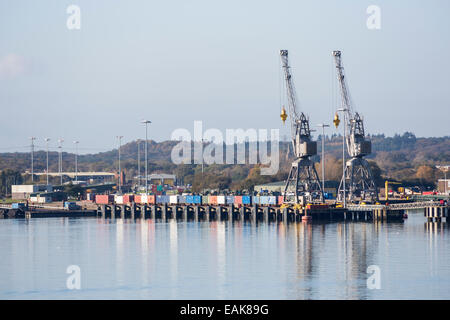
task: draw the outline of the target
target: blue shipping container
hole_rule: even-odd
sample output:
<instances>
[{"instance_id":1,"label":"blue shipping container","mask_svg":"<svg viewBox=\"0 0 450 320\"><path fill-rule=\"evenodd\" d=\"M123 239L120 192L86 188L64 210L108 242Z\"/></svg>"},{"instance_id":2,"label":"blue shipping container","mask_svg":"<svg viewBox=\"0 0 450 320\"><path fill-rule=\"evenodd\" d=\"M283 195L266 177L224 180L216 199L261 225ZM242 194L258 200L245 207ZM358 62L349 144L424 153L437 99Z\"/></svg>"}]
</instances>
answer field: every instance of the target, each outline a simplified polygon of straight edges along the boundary
<instances>
[{"instance_id":1,"label":"blue shipping container","mask_svg":"<svg viewBox=\"0 0 450 320\"><path fill-rule=\"evenodd\" d=\"M249 196L242 196L242 204L251 204L251 197Z\"/></svg>"},{"instance_id":2,"label":"blue shipping container","mask_svg":"<svg viewBox=\"0 0 450 320\"><path fill-rule=\"evenodd\" d=\"M170 199L170 196L162 195L158 195L156 199L156 203L162 203L160 204L169 203Z\"/></svg>"},{"instance_id":3,"label":"blue shipping container","mask_svg":"<svg viewBox=\"0 0 450 320\"><path fill-rule=\"evenodd\" d=\"M276 205L277 203L277 198L274 196L269 196L268 199L268 204L271 205Z\"/></svg>"},{"instance_id":4,"label":"blue shipping container","mask_svg":"<svg viewBox=\"0 0 450 320\"><path fill-rule=\"evenodd\" d=\"M234 196L226 196L225 200L226 202L226 204L234 204Z\"/></svg>"},{"instance_id":5,"label":"blue shipping container","mask_svg":"<svg viewBox=\"0 0 450 320\"><path fill-rule=\"evenodd\" d=\"M193 203L196 204L201 204L202 202L202 196L196 195L197 196L193 196Z\"/></svg>"},{"instance_id":6,"label":"blue shipping container","mask_svg":"<svg viewBox=\"0 0 450 320\"><path fill-rule=\"evenodd\" d=\"M258 196L253 196L252 199L252 203L255 204L260 204L260 198L262 197Z\"/></svg>"},{"instance_id":7,"label":"blue shipping container","mask_svg":"<svg viewBox=\"0 0 450 320\"><path fill-rule=\"evenodd\" d=\"M270 197L266 196L260 196L260 204L263 205L267 205L269 204L269 200L268 198Z\"/></svg>"},{"instance_id":8,"label":"blue shipping container","mask_svg":"<svg viewBox=\"0 0 450 320\"><path fill-rule=\"evenodd\" d=\"M186 202L184 203L190 204L194 203L194 196L190 195L188 195L187 197L186 195L186 200L185 200Z\"/></svg>"}]
</instances>

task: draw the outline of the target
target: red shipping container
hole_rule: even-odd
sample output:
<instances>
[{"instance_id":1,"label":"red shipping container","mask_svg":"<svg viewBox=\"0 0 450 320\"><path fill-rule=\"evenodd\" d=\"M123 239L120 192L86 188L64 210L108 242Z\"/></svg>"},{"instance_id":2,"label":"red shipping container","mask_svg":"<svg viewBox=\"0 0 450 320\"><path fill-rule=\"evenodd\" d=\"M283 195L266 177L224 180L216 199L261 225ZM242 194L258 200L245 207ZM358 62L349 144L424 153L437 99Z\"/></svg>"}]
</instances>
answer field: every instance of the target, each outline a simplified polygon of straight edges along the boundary
<instances>
[{"instance_id":1,"label":"red shipping container","mask_svg":"<svg viewBox=\"0 0 450 320\"><path fill-rule=\"evenodd\" d=\"M242 204L242 196L234 196L234 203L237 204Z\"/></svg>"},{"instance_id":2,"label":"red shipping container","mask_svg":"<svg viewBox=\"0 0 450 320\"><path fill-rule=\"evenodd\" d=\"M128 204L133 202L134 200L134 195L124 195L123 198L123 203Z\"/></svg>"},{"instance_id":3,"label":"red shipping container","mask_svg":"<svg viewBox=\"0 0 450 320\"><path fill-rule=\"evenodd\" d=\"M278 205L282 205L283 203L283 196L279 196L277 197L278 203Z\"/></svg>"},{"instance_id":4,"label":"red shipping container","mask_svg":"<svg viewBox=\"0 0 450 320\"><path fill-rule=\"evenodd\" d=\"M114 196L112 195L96 195L95 200L96 203L99 204L110 204L114 202Z\"/></svg>"},{"instance_id":5,"label":"red shipping container","mask_svg":"<svg viewBox=\"0 0 450 320\"><path fill-rule=\"evenodd\" d=\"M141 201L141 195L135 195L134 197L134 201L139 204L143 203Z\"/></svg>"},{"instance_id":6,"label":"red shipping container","mask_svg":"<svg viewBox=\"0 0 450 320\"><path fill-rule=\"evenodd\" d=\"M208 199L209 204L218 204L217 197L218 196L209 196Z\"/></svg>"}]
</instances>

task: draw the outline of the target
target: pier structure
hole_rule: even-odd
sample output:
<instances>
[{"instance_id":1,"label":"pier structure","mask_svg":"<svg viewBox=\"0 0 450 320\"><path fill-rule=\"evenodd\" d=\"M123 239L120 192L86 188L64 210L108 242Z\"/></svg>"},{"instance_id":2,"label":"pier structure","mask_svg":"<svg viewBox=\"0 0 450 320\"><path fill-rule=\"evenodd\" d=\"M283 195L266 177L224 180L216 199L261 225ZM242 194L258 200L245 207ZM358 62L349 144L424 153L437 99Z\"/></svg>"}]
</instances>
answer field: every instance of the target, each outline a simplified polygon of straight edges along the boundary
<instances>
[{"instance_id":1,"label":"pier structure","mask_svg":"<svg viewBox=\"0 0 450 320\"><path fill-rule=\"evenodd\" d=\"M65 210L53 207L31 206L26 209L13 209L9 206L0 206L0 218L69 217L98 217L106 219L148 219L161 220L174 219L184 221L246 221L255 222L260 221L264 222L279 221L287 222L302 221L306 222L311 221L404 221L406 210L420 209L424 210L424 215L428 221L442 222L444 217L447 223L450 209L449 205L442 205L437 202L421 202L400 203L387 205L366 205L350 204L345 208L339 207L315 205L309 206L300 206L246 205L176 204L139 204L135 203L121 204L99 204L96 210Z\"/></svg>"}]
</instances>

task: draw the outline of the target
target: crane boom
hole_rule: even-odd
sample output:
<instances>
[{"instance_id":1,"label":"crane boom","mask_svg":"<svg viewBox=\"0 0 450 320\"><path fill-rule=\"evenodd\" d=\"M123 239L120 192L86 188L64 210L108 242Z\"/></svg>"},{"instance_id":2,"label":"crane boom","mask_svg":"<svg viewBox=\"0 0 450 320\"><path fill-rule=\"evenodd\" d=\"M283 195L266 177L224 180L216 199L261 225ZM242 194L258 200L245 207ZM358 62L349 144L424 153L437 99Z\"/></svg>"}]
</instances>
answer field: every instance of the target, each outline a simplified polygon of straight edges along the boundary
<instances>
[{"instance_id":1,"label":"crane boom","mask_svg":"<svg viewBox=\"0 0 450 320\"><path fill-rule=\"evenodd\" d=\"M286 92L288 99L288 114L286 115L284 108L281 117L283 121L290 116L291 132L293 149L296 159L292 164L291 169L286 184L284 192L284 202L301 203L300 199L311 202L318 199L323 201L323 193L314 164L309 158L317 153L317 143L311 140L311 134L309 120L303 112L298 113L297 106L297 98L294 84L291 75L287 50L280 50L281 61L286 85Z\"/></svg>"},{"instance_id":2,"label":"crane boom","mask_svg":"<svg viewBox=\"0 0 450 320\"><path fill-rule=\"evenodd\" d=\"M342 110L344 113L344 118L347 150L351 158L346 164L345 171L343 175L340 187L338 192L341 198L348 196L349 200L354 200L358 197L362 199L370 198L371 199L378 199L378 194L376 185L369 164L363 157L371 153L371 141L366 139L363 120L359 113L354 111L348 86L344 72L341 51L333 51L332 54L334 58L336 67L341 95Z\"/></svg>"}]
</instances>

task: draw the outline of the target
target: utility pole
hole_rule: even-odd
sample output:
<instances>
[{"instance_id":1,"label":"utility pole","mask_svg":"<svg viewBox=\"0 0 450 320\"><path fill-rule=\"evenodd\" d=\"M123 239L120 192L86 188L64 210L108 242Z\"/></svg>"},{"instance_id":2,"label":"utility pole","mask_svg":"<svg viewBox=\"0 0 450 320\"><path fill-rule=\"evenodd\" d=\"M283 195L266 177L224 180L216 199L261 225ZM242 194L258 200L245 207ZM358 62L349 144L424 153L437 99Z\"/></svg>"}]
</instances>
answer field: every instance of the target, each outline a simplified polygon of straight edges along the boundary
<instances>
[{"instance_id":1,"label":"utility pole","mask_svg":"<svg viewBox=\"0 0 450 320\"><path fill-rule=\"evenodd\" d=\"M325 127L329 127L329 125L325 124L321 123L323 124L318 124L318 127L322 127L322 138L321 136L322 144L322 192L324 192L325 188L325 159L324 155L325 143L325 135L324 133Z\"/></svg>"},{"instance_id":2,"label":"utility pole","mask_svg":"<svg viewBox=\"0 0 450 320\"><path fill-rule=\"evenodd\" d=\"M140 174L141 176L140 163L140 139L138 139L137 142L137 150L138 154L137 158L138 174L138 189L140 188L141 184L141 178Z\"/></svg>"},{"instance_id":3,"label":"utility pole","mask_svg":"<svg viewBox=\"0 0 450 320\"><path fill-rule=\"evenodd\" d=\"M121 171L121 162L120 164L121 158L121 138L122 140L123 136L117 136L115 137L119 140L118 157L118 162L119 180L119 194L122 194L121 187L121 180L122 176Z\"/></svg>"},{"instance_id":4,"label":"utility pole","mask_svg":"<svg viewBox=\"0 0 450 320\"><path fill-rule=\"evenodd\" d=\"M343 176L342 180L343 184L343 207L346 208L346 183L345 170L346 166L345 159L345 151L346 135L347 125L346 112L350 111L346 108L341 108L337 110L343 113L344 117L343 122L344 120L343 140L342 159L343 157Z\"/></svg>"},{"instance_id":5,"label":"utility pole","mask_svg":"<svg viewBox=\"0 0 450 320\"><path fill-rule=\"evenodd\" d=\"M50 138L45 138L46 146L46 181L47 187L49 184L49 147L48 143L50 140Z\"/></svg>"},{"instance_id":6,"label":"utility pole","mask_svg":"<svg viewBox=\"0 0 450 320\"><path fill-rule=\"evenodd\" d=\"M78 174L77 176L78 170L77 158L78 156L78 145L79 141L73 141L73 144L74 142L76 148L75 159L75 180L77 183L78 179Z\"/></svg>"},{"instance_id":7,"label":"utility pole","mask_svg":"<svg viewBox=\"0 0 450 320\"><path fill-rule=\"evenodd\" d=\"M30 137L31 143L31 176L32 184L34 181L34 140L36 140L36 138L34 137Z\"/></svg>"},{"instance_id":8,"label":"utility pole","mask_svg":"<svg viewBox=\"0 0 450 320\"><path fill-rule=\"evenodd\" d=\"M62 144L64 141L64 139L60 138L59 140L58 138L59 147L58 145L59 151L59 162L58 169L60 177L60 182L61 186L63 184L62 171Z\"/></svg>"},{"instance_id":9,"label":"utility pole","mask_svg":"<svg viewBox=\"0 0 450 320\"><path fill-rule=\"evenodd\" d=\"M152 122L148 120L142 120L141 123L145 124L145 186L146 194L148 194L148 124L150 124Z\"/></svg>"},{"instance_id":10,"label":"utility pole","mask_svg":"<svg viewBox=\"0 0 450 320\"><path fill-rule=\"evenodd\" d=\"M204 166L203 151L203 145L204 141L203 136L201 140L202 146L202 150L201 148L202 152L202 158L201 167L202 175L203 177L204 170Z\"/></svg>"}]
</instances>

